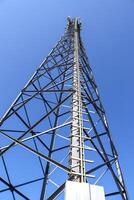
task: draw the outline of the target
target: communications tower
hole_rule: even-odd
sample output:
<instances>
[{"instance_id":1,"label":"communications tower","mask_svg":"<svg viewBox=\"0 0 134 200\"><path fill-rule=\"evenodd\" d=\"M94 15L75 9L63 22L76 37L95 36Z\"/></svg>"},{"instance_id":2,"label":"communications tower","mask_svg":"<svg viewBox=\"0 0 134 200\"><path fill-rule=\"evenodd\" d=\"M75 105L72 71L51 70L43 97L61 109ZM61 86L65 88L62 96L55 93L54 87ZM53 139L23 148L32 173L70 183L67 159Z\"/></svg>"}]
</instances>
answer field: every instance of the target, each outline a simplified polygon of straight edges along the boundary
<instances>
[{"instance_id":1,"label":"communications tower","mask_svg":"<svg viewBox=\"0 0 134 200\"><path fill-rule=\"evenodd\" d=\"M98 90L80 34L81 30L81 21L77 18L72 19L68 17L68 22L65 32L56 45L38 68L10 107L0 121L0 192L0 200L51 200L55 199L64 200L102 200L106 199L113 200L128 200L128 198L121 170L116 149L113 143L111 135L103 106L101 102Z\"/></svg>"}]
</instances>

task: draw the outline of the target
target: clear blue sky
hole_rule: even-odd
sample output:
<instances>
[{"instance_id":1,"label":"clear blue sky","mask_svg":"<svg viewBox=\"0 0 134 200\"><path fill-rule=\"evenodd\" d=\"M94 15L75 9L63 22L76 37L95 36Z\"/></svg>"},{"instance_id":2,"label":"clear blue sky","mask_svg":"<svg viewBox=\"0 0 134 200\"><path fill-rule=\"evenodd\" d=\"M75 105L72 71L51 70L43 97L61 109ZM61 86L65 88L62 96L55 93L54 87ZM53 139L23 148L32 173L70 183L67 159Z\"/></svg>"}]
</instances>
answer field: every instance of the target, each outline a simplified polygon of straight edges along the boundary
<instances>
[{"instance_id":1,"label":"clear blue sky","mask_svg":"<svg viewBox=\"0 0 134 200\"><path fill-rule=\"evenodd\" d=\"M134 135L133 131L134 121L134 108L133 104L134 100L134 93L133 89L134 81L134 0L25 0L21 1L15 0L0 0L0 115L1 117L28 80L31 75L44 58L49 52L63 33L66 23L66 17L69 16L73 17L76 16L80 17L82 21L82 34L84 42L96 80L98 84L104 106L106 111L114 141L120 156L120 160L126 183L130 199L130 200L134 200Z\"/></svg>"}]
</instances>

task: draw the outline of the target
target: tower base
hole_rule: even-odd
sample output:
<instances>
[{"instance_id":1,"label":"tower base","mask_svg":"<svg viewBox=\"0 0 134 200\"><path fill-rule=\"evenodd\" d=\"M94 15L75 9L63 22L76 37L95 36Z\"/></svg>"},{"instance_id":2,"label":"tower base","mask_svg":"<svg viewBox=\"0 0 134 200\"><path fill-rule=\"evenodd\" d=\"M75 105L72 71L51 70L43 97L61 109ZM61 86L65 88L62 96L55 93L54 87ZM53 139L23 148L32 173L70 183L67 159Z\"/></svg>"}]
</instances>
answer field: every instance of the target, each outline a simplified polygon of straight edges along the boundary
<instances>
[{"instance_id":1,"label":"tower base","mask_svg":"<svg viewBox=\"0 0 134 200\"><path fill-rule=\"evenodd\" d=\"M90 185L87 183L82 183L70 181L68 181L66 182L65 191L65 200L105 200L105 196L103 187L94 185Z\"/></svg>"}]
</instances>

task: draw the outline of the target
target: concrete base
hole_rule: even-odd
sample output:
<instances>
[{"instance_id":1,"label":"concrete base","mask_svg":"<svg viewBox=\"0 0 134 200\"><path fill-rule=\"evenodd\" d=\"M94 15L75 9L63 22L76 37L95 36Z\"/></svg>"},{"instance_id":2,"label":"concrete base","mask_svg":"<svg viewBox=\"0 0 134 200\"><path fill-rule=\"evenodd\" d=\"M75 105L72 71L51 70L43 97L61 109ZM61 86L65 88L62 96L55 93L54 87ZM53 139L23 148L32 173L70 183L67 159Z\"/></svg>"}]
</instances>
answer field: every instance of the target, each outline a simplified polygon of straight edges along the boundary
<instances>
[{"instance_id":1,"label":"concrete base","mask_svg":"<svg viewBox=\"0 0 134 200\"><path fill-rule=\"evenodd\" d=\"M94 185L90 185L87 183L80 183L71 181L67 181L66 183L65 190L65 200L105 200L104 190L103 187Z\"/></svg>"}]
</instances>

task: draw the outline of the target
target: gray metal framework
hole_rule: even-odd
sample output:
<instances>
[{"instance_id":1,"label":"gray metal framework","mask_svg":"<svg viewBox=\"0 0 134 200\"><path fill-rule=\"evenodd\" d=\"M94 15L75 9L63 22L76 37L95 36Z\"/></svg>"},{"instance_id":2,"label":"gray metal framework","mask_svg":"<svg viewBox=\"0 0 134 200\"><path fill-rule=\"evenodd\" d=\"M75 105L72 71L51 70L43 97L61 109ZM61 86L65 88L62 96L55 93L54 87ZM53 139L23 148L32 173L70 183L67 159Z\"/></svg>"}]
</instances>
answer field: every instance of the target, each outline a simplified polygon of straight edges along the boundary
<instances>
[{"instance_id":1,"label":"gray metal framework","mask_svg":"<svg viewBox=\"0 0 134 200\"><path fill-rule=\"evenodd\" d=\"M97 86L90 67L80 34L81 28L81 23L77 18L73 19L68 18L67 27L64 34L46 58L41 64L0 121L0 169L0 199L19 200L24 199L31 200L38 199L42 200L63 199L64 193L63 193L66 181L69 180L80 182L87 182L91 184L98 184L104 186L106 199L128 200L128 198L124 182L118 159L118 155L115 147L113 143L105 113L103 106L101 102Z\"/></svg>"}]
</instances>

